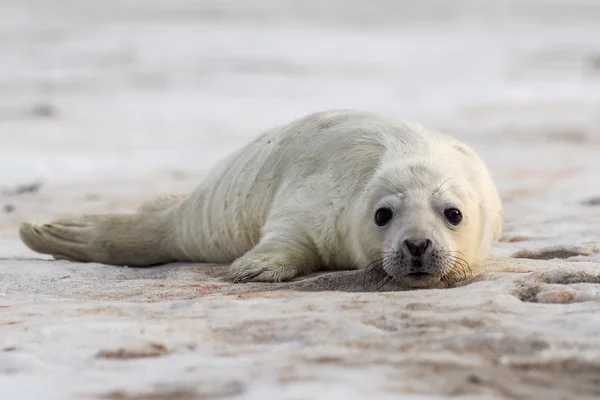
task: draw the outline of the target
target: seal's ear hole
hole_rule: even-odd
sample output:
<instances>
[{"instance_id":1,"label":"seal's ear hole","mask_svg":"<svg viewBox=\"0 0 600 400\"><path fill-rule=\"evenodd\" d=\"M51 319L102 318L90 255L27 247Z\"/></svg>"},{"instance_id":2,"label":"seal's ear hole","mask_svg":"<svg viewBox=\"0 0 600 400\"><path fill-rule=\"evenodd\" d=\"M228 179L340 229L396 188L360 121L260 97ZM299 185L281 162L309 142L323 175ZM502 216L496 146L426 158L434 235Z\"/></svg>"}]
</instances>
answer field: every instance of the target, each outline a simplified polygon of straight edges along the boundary
<instances>
[{"instance_id":1,"label":"seal's ear hole","mask_svg":"<svg viewBox=\"0 0 600 400\"><path fill-rule=\"evenodd\" d=\"M387 207L383 207L378 209L377 209L375 213L374 218L376 225L381 226L379 227L384 226L388 224L391 220L393 216L393 213L391 209Z\"/></svg>"},{"instance_id":2,"label":"seal's ear hole","mask_svg":"<svg viewBox=\"0 0 600 400\"><path fill-rule=\"evenodd\" d=\"M453 148L464 154L468 156L473 156L472 152L467 148L463 145L460 145L457 144L453 145Z\"/></svg>"}]
</instances>

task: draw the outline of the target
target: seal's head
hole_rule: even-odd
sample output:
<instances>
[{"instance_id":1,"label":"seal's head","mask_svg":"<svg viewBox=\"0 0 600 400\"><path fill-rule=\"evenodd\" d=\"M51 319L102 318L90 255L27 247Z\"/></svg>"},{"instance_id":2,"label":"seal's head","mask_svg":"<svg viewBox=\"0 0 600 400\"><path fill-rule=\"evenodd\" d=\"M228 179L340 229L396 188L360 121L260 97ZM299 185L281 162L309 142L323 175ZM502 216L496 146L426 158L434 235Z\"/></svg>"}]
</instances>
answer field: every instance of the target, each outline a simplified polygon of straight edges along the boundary
<instances>
[{"instance_id":1,"label":"seal's head","mask_svg":"<svg viewBox=\"0 0 600 400\"><path fill-rule=\"evenodd\" d=\"M398 158L392 158L380 166L363 192L360 227L355 238L355 247L362 254L358 257L365 265L383 270L386 278L407 287L416 288L438 287L441 281L448 283L468 277L476 266L488 255L492 243L500 236L502 222L500 198L485 165L473 152L458 143L449 152L446 146L444 152L430 157L402 160Z\"/></svg>"}]
</instances>

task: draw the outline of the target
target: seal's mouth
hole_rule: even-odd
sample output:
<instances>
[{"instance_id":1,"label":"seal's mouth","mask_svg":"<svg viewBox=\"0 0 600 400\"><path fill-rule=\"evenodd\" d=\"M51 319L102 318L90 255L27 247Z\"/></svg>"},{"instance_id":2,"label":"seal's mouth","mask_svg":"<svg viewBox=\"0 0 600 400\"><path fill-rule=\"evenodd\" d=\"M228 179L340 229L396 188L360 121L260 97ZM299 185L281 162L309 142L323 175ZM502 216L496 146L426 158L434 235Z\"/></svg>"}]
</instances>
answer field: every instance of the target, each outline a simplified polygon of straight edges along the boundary
<instances>
[{"instance_id":1,"label":"seal's mouth","mask_svg":"<svg viewBox=\"0 0 600 400\"><path fill-rule=\"evenodd\" d=\"M427 280L434 277L433 275L428 273L422 272L414 272L416 273L412 273L405 275L408 278L416 280Z\"/></svg>"},{"instance_id":2,"label":"seal's mouth","mask_svg":"<svg viewBox=\"0 0 600 400\"><path fill-rule=\"evenodd\" d=\"M401 280L403 284L410 288L417 289L421 288L422 289L430 288L436 285L440 280L440 276L424 272L415 272L408 274L404 275Z\"/></svg>"}]
</instances>

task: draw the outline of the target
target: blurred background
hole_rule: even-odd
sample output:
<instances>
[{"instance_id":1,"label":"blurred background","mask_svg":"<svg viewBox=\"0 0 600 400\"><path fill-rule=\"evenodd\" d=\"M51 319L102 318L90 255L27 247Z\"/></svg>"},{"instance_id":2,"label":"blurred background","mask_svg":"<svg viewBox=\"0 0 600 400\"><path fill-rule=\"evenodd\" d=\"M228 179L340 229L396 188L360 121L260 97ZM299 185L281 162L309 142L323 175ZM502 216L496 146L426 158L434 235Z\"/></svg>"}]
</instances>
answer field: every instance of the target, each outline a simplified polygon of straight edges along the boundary
<instances>
[{"instance_id":1,"label":"blurred background","mask_svg":"<svg viewBox=\"0 0 600 400\"><path fill-rule=\"evenodd\" d=\"M152 175L167 171L204 171L216 161L270 127L313 112L333 108L357 108L418 121L429 128L441 130L471 144L490 165L507 206L508 231L521 235L548 234L542 224L562 209L565 229L584 241L600 233L589 224L589 211L579 209L584 201L592 202L600 187L600 1L596 0L455 0L369 0L195 0L3 0L0 15L0 183L6 187L39 180L55 187L66 184ZM580 222L566 215L582 213ZM557 240L565 232L555 231Z\"/></svg>"}]
</instances>

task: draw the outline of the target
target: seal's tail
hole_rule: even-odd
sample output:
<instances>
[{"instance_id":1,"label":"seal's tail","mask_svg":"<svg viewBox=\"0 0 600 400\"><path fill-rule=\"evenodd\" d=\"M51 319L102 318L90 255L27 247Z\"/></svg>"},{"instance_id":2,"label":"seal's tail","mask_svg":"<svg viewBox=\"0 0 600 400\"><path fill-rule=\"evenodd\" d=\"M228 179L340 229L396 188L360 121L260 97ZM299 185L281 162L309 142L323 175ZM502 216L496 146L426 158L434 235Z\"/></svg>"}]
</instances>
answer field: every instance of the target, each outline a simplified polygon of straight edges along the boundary
<instances>
[{"instance_id":1,"label":"seal's tail","mask_svg":"<svg viewBox=\"0 0 600 400\"><path fill-rule=\"evenodd\" d=\"M40 225L26 222L21 225L19 232L22 241L31 249L37 252L54 256L54 258L85 262L96 262L114 265L147 266L170 262L176 260L169 249L174 247L169 243L174 237L168 213L164 212L145 213L140 212L135 214L123 214L89 215L71 219L59 220L48 224Z\"/></svg>"}]
</instances>

